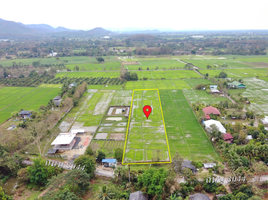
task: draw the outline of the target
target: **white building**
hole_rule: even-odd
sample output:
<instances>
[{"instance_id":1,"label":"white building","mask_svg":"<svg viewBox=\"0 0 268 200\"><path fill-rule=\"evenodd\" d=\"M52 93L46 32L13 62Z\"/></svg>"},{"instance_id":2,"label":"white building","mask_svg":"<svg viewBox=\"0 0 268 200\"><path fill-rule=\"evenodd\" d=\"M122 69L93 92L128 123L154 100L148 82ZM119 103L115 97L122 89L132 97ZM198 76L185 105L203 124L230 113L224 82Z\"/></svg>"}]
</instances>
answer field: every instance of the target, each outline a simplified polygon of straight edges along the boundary
<instances>
[{"instance_id":1,"label":"white building","mask_svg":"<svg viewBox=\"0 0 268 200\"><path fill-rule=\"evenodd\" d=\"M57 137L51 144L52 145L54 145L53 149L66 150L71 150L74 145L76 141L75 137L76 135L77 134L67 133L60 133Z\"/></svg>"},{"instance_id":2,"label":"white building","mask_svg":"<svg viewBox=\"0 0 268 200\"><path fill-rule=\"evenodd\" d=\"M51 51L53 52L47 55L53 57L57 56L58 53Z\"/></svg>"},{"instance_id":3,"label":"white building","mask_svg":"<svg viewBox=\"0 0 268 200\"><path fill-rule=\"evenodd\" d=\"M218 129L221 133L226 133L226 129L224 127L221 123L222 122L220 122L216 120L210 119L211 120L204 121L204 123L205 127L208 132L211 132L211 125L214 124L215 124Z\"/></svg>"}]
</instances>

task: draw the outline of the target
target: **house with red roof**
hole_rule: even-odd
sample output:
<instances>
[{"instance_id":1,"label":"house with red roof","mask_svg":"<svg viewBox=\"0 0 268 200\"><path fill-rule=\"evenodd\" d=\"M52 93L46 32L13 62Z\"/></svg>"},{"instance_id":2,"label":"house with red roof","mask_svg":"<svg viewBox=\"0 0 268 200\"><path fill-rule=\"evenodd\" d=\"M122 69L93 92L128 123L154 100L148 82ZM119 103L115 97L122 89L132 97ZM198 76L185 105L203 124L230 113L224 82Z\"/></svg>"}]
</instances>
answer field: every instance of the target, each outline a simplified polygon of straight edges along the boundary
<instances>
[{"instance_id":1,"label":"house with red roof","mask_svg":"<svg viewBox=\"0 0 268 200\"><path fill-rule=\"evenodd\" d=\"M226 133L222 135L224 140L226 141L224 142L231 143L233 141L233 137L230 133Z\"/></svg>"},{"instance_id":2,"label":"house with red roof","mask_svg":"<svg viewBox=\"0 0 268 200\"><path fill-rule=\"evenodd\" d=\"M221 114L219 110L217 108L211 106L203 108L203 111L205 115L208 115L213 114L219 116Z\"/></svg>"}]
</instances>

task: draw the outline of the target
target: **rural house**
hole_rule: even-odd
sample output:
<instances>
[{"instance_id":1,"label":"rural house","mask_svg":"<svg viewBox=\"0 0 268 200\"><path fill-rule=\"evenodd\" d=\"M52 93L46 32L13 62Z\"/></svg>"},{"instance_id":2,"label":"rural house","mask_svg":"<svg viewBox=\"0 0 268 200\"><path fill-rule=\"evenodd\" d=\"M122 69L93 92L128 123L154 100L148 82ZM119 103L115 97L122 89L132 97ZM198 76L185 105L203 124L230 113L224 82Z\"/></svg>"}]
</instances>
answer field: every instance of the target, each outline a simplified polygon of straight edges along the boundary
<instances>
[{"instance_id":1,"label":"rural house","mask_svg":"<svg viewBox=\"0 0 268 200\"><path fill-rule=\"evenodd\" d=\"M23 111L25 110L21 111L20 110L19 114L22 118L27 119L25 118L30 118L31 114L31 111Z\"/></svg>"},{"instance_id":2,"label":"rural house","mask_svg":"<svg viewBox=\"0 0 268 200\"><path fill-rule=\"evenodd\" d=\"M185 168L191 169L193 173L196 173L197 170L195 166L191 164L191 161L185 160L184 160L182 164L182 168L184 169Z\"/></svg>"},{"instance_id":3,"label":"rural house","mask_svg":"<svg viewBox=\"0 0 268 200\"><path fill-rule=\"evenodd\" d=\"M216 166L216 163L203 163L205 169L214 168L212 167Z\"/></svg>"},{"instance_id":4,"label":"rural house","mask_svg":"<svg viewBox=\"0 0 268 200\"><path fill-rule=\"evenodd\" d=\"M226 129L224 127L221 123L222 122L220 122L216 120L211 119L203 122L207 131L211 133L212 129L211 131L211 125L214 124L215 124L215 125L221 133L226 133Z\"/></svg>"},{"instance_id":5,"label":"rural house","mask_svg":"<svg viewBox=\"0 0 268 200\"><path fill-rule=\"evenodd\" d=\"M239 89L244 89L247 87L245 85L237 81L234 81L230 83L227 83L228 87L228 89L232 88Z\"/></svg>"},{"instance_id":6,"label":"rural house","mask_svg":"<svg viewBox=\"0 0 268 200\"><path fill-rule=\"evenodd\" d=\"M219 116L221 114L219 110L217 108L210 106L208 107L203 108L203 113L204 111L205 115L208 115L213 114Z\"/></svg>"},{"instance_id":7,"label":"rural house","mask_svg":"<svg viewBox=\"0 0 268 200\"><path fill-rule=\"evenodd\" d=\"M191 200L210 200L210 198L206 195L201 193L197 193L193 195L190 195L189 198Z\"/></svg>"},{"instance_id":8,"label":"rural house","mask_svg":"<svg viewBox=\"0 0 268 200\"><path fill-rule=\"evenodd\" d=\"M71 150L73 147L76 141L75 137L76 135L77 134L67 133L60 133L57 137L51 144L52 145L54 145L53 149L64 150Z\"/></svg>"},{"instance_id":9,"label":"rural house","mask_svg":"<svg viewBox=\"0 0 268 200\"><path fill-rule=\"evenodd\" d=\"M129 197L129 200L148 200L148 197L140 191L136 191L138 192L131 193Z\"/></svg>"},{"instance_id":10,"label":"rural house","mask_svg":"<svg viewBox=\"0 0 268 200\"><path fill-rule=\"evenodd\" d=\"M216 85L210 85L210 89L211 93L216 94L216 93L220 93L220 92L217 88L219 87Z\"/></svg>"},{"instance_id":11,"label":"rural house","mask_svg":"<svg viewBox=\"0 0 268 200\"><path fill-rule=\"evenodd\" d=\"M77 87L77 83L74 82L69 85L69 89L71 89L73 87Z\"/></svg>"},{"instance_id":12,"label":"rural house","mask_svg":"<svg viewBox=\"0 0 268 200\"><path fill-rule=\"evenodd\" d=\"M60 96L56 96L53 100L54 104L58 107L60 105L61 101L61 97Z\"/></svg>"},{"instance_id":13,"label":"rural house","mask_svg":"<svg viewBox=\"0 0 268 200\"><path fill-rule=\"evenodd\" d=\"M233 136L229 133L224 134L222 135L225 142L230 143L232 143L233 139Z\"/></svg>"},{"instance_id":14,"label":"rural house","mask_svg":"<svg viewBox=\"0 0 268 200\"><path fill-rule=\"evenodd\" d=\"M102 164L103 162L104 167L114 167L112 166L116 167L117 165L117 160L115 159L102 159Z\"/></svg>"}]
</instances>

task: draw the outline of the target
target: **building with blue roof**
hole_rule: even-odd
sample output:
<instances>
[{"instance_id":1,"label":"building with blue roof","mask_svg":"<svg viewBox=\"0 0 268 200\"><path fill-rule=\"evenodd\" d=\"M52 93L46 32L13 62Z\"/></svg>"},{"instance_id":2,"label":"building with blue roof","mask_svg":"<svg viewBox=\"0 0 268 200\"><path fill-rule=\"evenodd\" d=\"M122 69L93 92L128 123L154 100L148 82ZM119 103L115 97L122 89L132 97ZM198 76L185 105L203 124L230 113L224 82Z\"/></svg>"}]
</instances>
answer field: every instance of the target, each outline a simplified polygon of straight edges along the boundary
<instances>
[{"instance_id":1,"label":"building with blue roof","mask_svg":"<svg viewBox=\"0 0 268 200\"><path fill-rule=\"evenodd\" d=\"M117 165L117 160L115 159L102 159L102 164L103 162L104 167L114 167L112 166L116 167Z\"/></svg>"}]
</instances>

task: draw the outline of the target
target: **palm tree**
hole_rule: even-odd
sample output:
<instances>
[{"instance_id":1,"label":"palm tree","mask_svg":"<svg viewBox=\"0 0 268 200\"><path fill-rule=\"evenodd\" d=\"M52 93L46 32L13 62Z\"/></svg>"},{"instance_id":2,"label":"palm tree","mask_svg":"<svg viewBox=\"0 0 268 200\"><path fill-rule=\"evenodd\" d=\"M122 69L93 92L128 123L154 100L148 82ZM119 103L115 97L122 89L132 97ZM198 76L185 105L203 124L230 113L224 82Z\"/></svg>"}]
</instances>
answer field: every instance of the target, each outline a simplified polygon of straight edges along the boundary
<instances>
[{"instance_id":1,"label":"palm tree","mask_svg":"<svg viewBox=\"0 0 268 200\"><path fill-rule=\"evenodd\" d=\"M96 195L97 199L104 200L109 200L113 199L114 193L111 192L110 188L106 187L108 186L103 186Z\"/></svg>"},{"instance_id":2,"label":"palm tree","mask_svg":"<svg viewBox=\"0 0 268 200\"><path fill-rule=\"evenodd\" d=\"M177 195L175 194L173 195L172 193L171 196L167 199L170 200L182 200L182 198L181 197L177 197Z\"/></svg>"}]
</instances>

